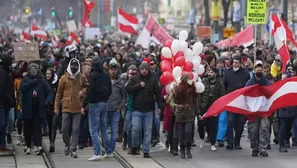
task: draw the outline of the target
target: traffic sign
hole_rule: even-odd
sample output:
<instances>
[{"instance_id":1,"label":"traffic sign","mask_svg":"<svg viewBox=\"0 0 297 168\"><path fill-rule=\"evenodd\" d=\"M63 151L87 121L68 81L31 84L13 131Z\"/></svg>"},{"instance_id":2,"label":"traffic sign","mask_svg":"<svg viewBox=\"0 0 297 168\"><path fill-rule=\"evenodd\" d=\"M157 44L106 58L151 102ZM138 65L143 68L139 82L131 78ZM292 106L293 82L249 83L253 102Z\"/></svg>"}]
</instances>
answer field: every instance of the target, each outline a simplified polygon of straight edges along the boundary
<instances>
[{"instance_id":1,"label":"traffic sign","mask_svg":"<svg viewBox=\"0 0 297 168\"><path fill-rule=\"evenodd\" d=\"M266 12L267 14L266 7L267 3L266 0L247 0L247 23L250 24L266 24Z\"/></svg>"},{"instance_id":2,"label":"traffic sign","mask_svg":"<svg viewBox=\"0 0 297 168\"><path fill-rule=\"evenodd\" d=\"M235 28L233 27L229 28L224 28L223 31L223 37L226 38L233 37L235 34Z\"/></svg>"}]
</instances>

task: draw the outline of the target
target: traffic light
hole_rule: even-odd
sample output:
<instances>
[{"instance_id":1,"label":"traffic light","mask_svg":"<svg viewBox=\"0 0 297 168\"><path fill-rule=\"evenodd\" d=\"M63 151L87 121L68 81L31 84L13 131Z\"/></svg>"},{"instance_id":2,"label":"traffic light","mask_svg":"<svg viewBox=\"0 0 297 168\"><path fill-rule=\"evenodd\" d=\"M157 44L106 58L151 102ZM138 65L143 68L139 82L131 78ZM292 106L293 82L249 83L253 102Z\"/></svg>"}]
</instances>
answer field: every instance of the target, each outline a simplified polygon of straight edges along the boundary
<instances>
[{"instance_id":1,"label":"traffic light","mask_svg":"<svg viewBox=\"0 0 297 168\"><path fill-rule=\"evenodd\" d=\"M30 9L29 8L25 8L25 13L28 14L30 13Z\"/></svg>"},{"instance_id":2,"label":"traffic light","mask_svg":"<svg viewBox=\"0 0 297 168\"><path fill-rule=\"evenodd\" d=\"M68 16L71 18L73 16L73 12L72 7L69 7Z\"/></svg>"},{"instance_id":3,"label":"traffic light","mask_svg":"<svg viewBox=\"0 0 297 168\"><path fill-rule=\"evenodd\" d=\"M53 6L52 9L51 13L52 17L55 17L56 13L55 8Z\"/></svg>"}]
</instances>

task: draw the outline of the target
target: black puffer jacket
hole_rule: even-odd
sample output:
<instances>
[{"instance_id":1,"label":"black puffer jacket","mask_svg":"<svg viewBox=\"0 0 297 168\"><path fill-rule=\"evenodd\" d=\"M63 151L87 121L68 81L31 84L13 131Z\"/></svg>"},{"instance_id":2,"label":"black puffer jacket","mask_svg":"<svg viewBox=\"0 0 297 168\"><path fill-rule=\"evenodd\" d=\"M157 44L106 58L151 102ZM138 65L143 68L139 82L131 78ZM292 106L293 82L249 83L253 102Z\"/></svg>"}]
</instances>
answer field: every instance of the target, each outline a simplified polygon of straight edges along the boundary
<instances>
[{"instance_id":1,"label":"black puffer jacket","mask_svg":"<svg viewBox=\"0 0 297 168\"><path fill-rule=\"evenodd\" d=\"M132 99L133 105L133 110L136 111L143 112L147 112L154 111L155 109L155 104L156 100L160 109L162 105L161 102L161 91L158 79L156 75L152 75L150 71L148 76L137 75L130 80L126 87L126 92L127 90L128 94L133 95L133 101ZM141 87L140 82L145 82L145 87Z\"/></svg>"}]
</instances>

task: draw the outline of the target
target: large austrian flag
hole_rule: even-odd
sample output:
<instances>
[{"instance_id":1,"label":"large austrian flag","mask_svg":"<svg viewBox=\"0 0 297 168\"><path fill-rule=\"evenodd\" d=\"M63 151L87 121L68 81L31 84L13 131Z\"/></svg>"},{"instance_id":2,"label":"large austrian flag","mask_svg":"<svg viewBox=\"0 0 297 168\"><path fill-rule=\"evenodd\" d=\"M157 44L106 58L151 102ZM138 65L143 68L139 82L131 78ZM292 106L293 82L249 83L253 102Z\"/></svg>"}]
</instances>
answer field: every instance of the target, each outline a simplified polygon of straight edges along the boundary
<instances>
[{"instance_id":1,"label":"large austrian flag","mask_svg":"<svg viewBox=\"0 0 297 168\"><path fill-rule=\"evenodd\" d=\"M289 78L275 83L269 86L254 85L237 90L226 95L220 98L216 101L213 104L208 110L206 114L202 117L205 118L218 115L221 112L225 110L231 112L238 114L242 114L248 117L253 117L257 116L262 117L267 117L269 116L278 109L291 106L297 106L297 77L292 77L294 78Z\"/></svg>"},{"instance_id":2,"label":"large austrian flag","mask_svg":"<svg viewBox=\"0 0 297 168\"><path fill-rule=\"evenodd\" d=\"M125 33L134 34L138 34L137 30L138 28L138 21L137 17L134 16L127 13L123 10L120 7L118 10L118 26L119 30Z\"/></svg>"}]
</instances>

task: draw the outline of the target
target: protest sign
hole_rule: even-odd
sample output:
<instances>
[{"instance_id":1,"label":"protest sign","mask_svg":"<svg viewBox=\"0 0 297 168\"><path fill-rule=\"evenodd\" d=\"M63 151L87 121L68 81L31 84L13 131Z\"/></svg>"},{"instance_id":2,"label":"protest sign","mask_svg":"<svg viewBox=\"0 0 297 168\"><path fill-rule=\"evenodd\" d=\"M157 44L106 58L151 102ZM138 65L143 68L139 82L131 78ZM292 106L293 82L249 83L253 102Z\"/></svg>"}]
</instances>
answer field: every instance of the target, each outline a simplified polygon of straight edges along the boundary
<instances>
[{"instance_id":1,"label":"protest sign","mask_svg":"<svg viewBox=\"0 0 297 168\"><path fill-rule=\"evenodd\" d=\"M39 47L38 43L34 42L32 43L24 42L22 43L14 43L14 56L16 61L27 61L40 60L39 51Z\"/></svg>"},{"instance_id":2,"label":"protest sign","mask_svg":"<svg viewBox=\"0 0 297 168\"><path fill-rule=\"evenodd\" d=\"M266 12L267 14L266 7L267 4L266 0L247 0L247 23L250 24L266 24Z\"/></svg>"}]
</instances>

